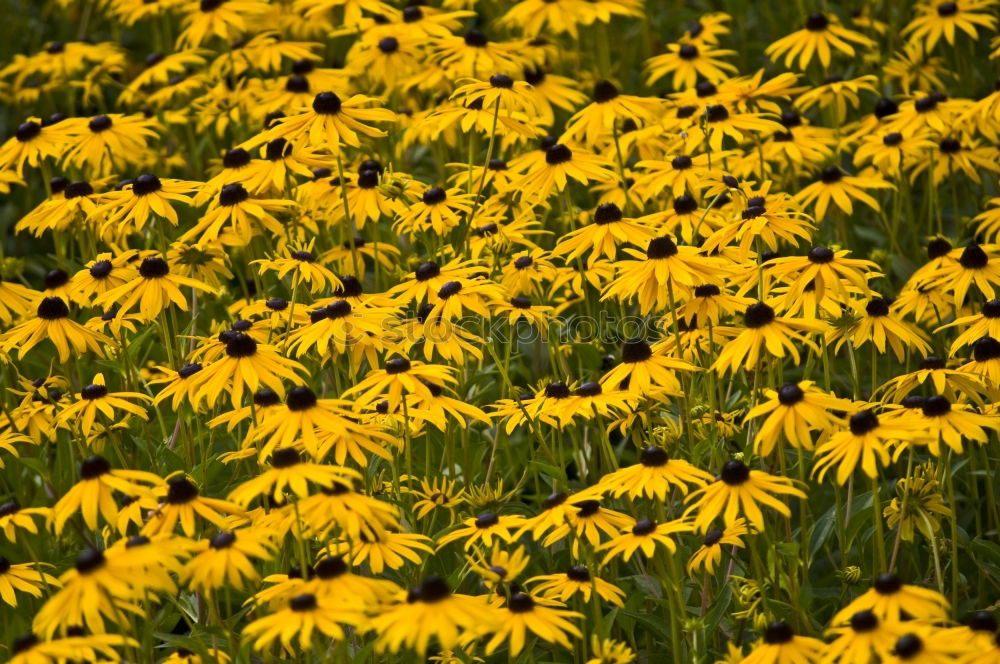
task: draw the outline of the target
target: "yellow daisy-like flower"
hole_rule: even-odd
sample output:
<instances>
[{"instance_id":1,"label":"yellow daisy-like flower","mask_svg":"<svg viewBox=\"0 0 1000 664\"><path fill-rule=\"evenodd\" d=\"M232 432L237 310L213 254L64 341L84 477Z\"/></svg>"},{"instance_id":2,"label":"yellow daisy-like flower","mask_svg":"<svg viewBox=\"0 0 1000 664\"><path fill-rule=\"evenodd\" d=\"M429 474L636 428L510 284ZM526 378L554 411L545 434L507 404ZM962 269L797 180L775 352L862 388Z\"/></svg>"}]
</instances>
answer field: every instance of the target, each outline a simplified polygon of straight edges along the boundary
<instances>
[{"instance_id":1,"label":"yellow daisy-like flower","mask_svg":"<svg viewBox=\"0 0 1000 664\"><path fill-rule=\"evenodd\" d=\"M127 496L138 496L151 495L154 488L162 485L163 481L160 477L147 471L123 469L113 469L107 459L97 455L86 458L80 465L80 480L58 500L49 516L49 521L56 534L60 534L69 518L79 511L85 524L92 530L97 530L99 514L108 524L115 524L119 511L119 507L112 493L117 491Z\"/></svg>"},{"instance_id":2,"label":"yellow daisy-like flower","mask_svg":"<svg viewBox=\"0 0 1000 664\"><path fill-rule=\"evenodd\" d=\"M853 44L868 48L875 47L875 42L861 33L847 29L841 25L837 17L819 12L812 12L807 18L803 28L774 42L765 49L765 54L773 60L783 58L785 66L790 66L798 59L798 68L805 70L815 55L825 69L830 66L832 53L836 51L854 57L855 51Z\"/></svg>"},{"instance_id":3,"label":"yellow daisy-like flower","mask_svg":"<svg viewBox=\"0 0 1000 664\"><path fill-rule=\"evenodd\" d=\"M248 582L260 578L250 559L268 560L272 557L274 546L267 537L248 527L237 530L220 532L210 539L204 539L197 542L194 550L198 552L185 566L180 576L182 582L197 591L210 594L228 585L238 590L242 590Z\"/></svg>"},{"instance_id":4,"label":"yellow daisy-like flower","mask_svg":"<svg viewBox=\"0 0 1000 664\"><path fill-rule=\"evenodd\" d=\"M700 532L707 532L715 518L722 514L726 527L734 524L741 510L755 530L764 530L764 517L758 503L770 507L786 517L792 516L789 507L772 494L792 496L805 499L806 494L793 486L791 480L748 468L742 461L731 460L726 462L717 480L689 495L685 501L689 504L683 516L693 518L693 527Z\"/></svg>"}]
</instances>

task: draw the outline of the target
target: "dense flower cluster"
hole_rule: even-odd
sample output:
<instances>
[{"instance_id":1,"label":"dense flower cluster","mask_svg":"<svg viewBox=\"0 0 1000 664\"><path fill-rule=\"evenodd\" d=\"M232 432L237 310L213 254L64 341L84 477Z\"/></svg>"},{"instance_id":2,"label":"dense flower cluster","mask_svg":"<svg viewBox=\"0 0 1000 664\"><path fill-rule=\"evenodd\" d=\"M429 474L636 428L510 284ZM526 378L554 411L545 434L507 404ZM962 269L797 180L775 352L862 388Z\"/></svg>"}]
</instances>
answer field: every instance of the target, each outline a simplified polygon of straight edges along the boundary
<instances>
[{"instance_id":1,"label":"dense flower cluster","mask_svg":"<svg viewBox=\"0 0 1000 664\"><path fill-rule=\"evenodd\" d=\"M0 479L0 629L10 662L566 662L602 664L654 661L766 664L998 664L1000 394L1000 86L992 78L1000 52L997 0L854 2L855 12L758 2L725 2L727 14L640 0L43 0L9 17L0 80L7 134L0 148Z\"/></svg>"}]
</instances>

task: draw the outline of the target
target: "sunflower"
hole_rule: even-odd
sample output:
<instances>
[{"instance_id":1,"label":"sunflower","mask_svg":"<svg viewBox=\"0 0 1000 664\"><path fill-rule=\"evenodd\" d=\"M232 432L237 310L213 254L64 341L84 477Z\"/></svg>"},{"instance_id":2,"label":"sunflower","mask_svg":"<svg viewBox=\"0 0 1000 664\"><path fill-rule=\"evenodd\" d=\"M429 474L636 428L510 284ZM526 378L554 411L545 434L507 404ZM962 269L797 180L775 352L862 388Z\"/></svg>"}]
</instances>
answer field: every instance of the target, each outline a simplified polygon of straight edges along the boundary
<instances>
[{"instance_id":1,"label":"sunflower","mask_svg":"<svg viewBox=\"0 0 1000 664\"><path fill-rule=\"evenodd\" d=\"M448 649L454 648L462 637L491 633L499 624L499 616L482 598L453 593L445 580L437 576L429 576L406 594L405 601L387 605L380 613L369 620L366 626L377 633L376 648L380 651L399 652L404 646L413 649L421 656L425 654L432 638L436 638L441 648Z\"/></svg>"},{"instance_id":2,"label":"sunflower","mask_svg":"<svg viewBox=\"0 0 1000 664\"><path fill-rule=\"evenodd\" d=\"M865 48L875 47L875 42L862 34L843 27L837 17L819 12L809 14L803 28L772 43L765 50L765 54L773 60L784 58L784 66L791 66L798 57L798 67L802 70L807 69L815 54L824 68L830 67L832 51L836 51L849 56L855 56L855 50L852 43Z\"/></svg>"},{"instance_id":3,"label":"sunflower","mask_svg":"<svg viewBox=\"0 0 1000 664\"><path fill-rule=\"evenodd\" d=\"M18 357L22 357L44 339L49 339L55 347L61 362L65 362L71 357L71 349L79 355L89 350L101 357L105 356L104 346L112 344L112 340L103 334L96 332L69 319L69 310L64 299L57 297L44 297L37 305L35 317L24 320L0 335L0 349L6 352L18 348Z\"/></svg>"},{"instance_id":4,"label":"sunflower","mask_svg":"<svg viewBox=\"0 0 1000 664\"><path fill-rule=\"evenodd\" d=\"M228 585L240 590L244 588L247 581L254 581L259 577L250 559L269 560L272 556L273 546L268 537L257 533L253 529L244 528L232 531L222 531L211 538L198 541L194 549L197 553L185 566L180 576L181 581L197 591L209 594Z\"/></svg>"},{"instance_id":5,"label":"sunflower","mask_svg":"<svg viewBox=\"0 0 1000 664\"><path fill-rule=\"evenodd\" d=\"M570 620L583 618L582 614L564 609L561 604L554 601L537 598L522 592L515 592L508 598L505 609L498 610L501 617L495 633L486 646L486 651L489 655L505 642L509 642L509 654L516 656L524 649L526 638L529 632L546 642L555 642L566 648L571 647L567 634L576 638L583 636L580 631Z\"/></svg>"},{"instance_id":6,"label":"sunflower","mask_svg":"<svg viewBox=\"0 0 1000 664\"><path fill-rule=\"evenodd\" d=\"M754 452L765 457L769 456L781 437L794 448L813 449L813 431L827 432L834 428L839 419L834 411L848 411L852 409L850 402L837 398L816 387L812 381L802 381L797 383L787 383L777 390L764 390L766 400L752 408L746 415L747 420L767 415L754 439Z\"/></svg>"},{"instance_id":7,"label":"sunflower","mask_svg":"<svg viewBox=\"0 0 1000 664\"><path fill-rule=\"evenodd\" d=\"M734 524L741 509L752 526L758 531L764 530L764 518L758 503L768 506L786 517L792 515L789 507L771 494L792 496L804 499L806 494L794 487L791 480L748 468L742 461L731 460L725 463L716 481L691 493L686 499L688 506L684 513L684 517L694 516L693 527L700 532L707 532L714 519L721 514L727 527Z\"/></svg>"},{"instance_id":8,"label":"sunflower","mask_svg":"<svg viewBox=\"0 0 1000 664\"><path fill-rule=\"evenodd\" d=\"M80 510L84 522L92 531L97 529L99 513L108 524L114 524L120 509L113 497L113 492L117 491L128 496L144 496L151 495L154 489L162 485L163 481L159 476L146 471L122 469L113 469L107 459L97 455L86 458L80 465L80 480L57 501L48 519L57 535L61 533L68 519Z\"/></svg>"}]
</instances>

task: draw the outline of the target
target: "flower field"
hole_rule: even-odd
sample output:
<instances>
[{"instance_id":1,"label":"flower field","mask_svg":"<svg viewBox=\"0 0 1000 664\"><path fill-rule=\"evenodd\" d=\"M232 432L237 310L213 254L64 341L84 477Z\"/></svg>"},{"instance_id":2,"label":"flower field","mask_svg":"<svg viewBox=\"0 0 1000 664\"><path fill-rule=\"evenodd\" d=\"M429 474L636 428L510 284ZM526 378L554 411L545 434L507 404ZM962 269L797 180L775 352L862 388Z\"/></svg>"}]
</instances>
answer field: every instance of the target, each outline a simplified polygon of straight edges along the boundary
<instances>
[{"instance_id":1,"label":"flower field","mask_svg":"<svg viewBox=\"0 0 1000 664\"><path fill-rule=\"evenodd\" d=\"M385 663L1000 664L1000 1L858 0L841 3L661 0L16 0L6 3L0 69L0 653L10 663Z\"/></svg>"}]
</instances>

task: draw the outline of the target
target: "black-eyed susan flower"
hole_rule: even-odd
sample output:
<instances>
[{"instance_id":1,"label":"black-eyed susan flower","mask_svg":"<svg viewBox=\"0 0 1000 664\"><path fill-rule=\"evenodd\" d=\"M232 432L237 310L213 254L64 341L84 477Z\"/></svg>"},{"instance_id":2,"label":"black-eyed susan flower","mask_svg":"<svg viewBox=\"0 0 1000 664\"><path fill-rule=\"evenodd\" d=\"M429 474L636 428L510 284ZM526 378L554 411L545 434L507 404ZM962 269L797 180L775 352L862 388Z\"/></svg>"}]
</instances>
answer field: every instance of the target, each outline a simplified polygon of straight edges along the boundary
<instances>
[{"instance_id":1,"label":"black-eyed susan flower","mask_svg":"<svg viewBox=\"0 0 1000 664\"><path fill-rule=\"evenodd\" d=\"M900 629L904 633L896 641L890 656L885 661L891 664L901 664L905 662L913 662L919 664L943 664L954 661L971 650L970 643L952 630L928 626L908 625Z\"/></svg>"},{"instance_id":2,"label":"black-eyed susan flower","mask_svg":"<svg viewBox=\"0 0 1000 664\"><path fill-rule=\"evenodd\" d=\"M960 0L955 2L934 1L922 2L915 7L917 15L903 28L902 32L908 39L922 43L926 52L931 52L942 37L950 45L954 44L957 31L961 30L974 40L979 36L977 28L993 31L997 23L996 16L991 12L996 3L991 0Z\"/></svg>"},{"instance_id":3,"label":"black-eyed susan flower","mask_svg":"<svg viewBox=\"0 0 1000 664\"><path fill-rule=\"evenodd\" d=\"M392 122L395 118L395 112L372 105L375 99L359 94L343 99L331 90L316 95L311 104L295 114L279 119L273 127L249 142L246 147L280 138L294 142L302 138L308 138L310 145L317 148L324 147L337 154L344 146L358 148L361 144L359 134L368 137L379 137L387 135L383 131L365 123L374 122Z\"/></svg>"},{"instance_id":4,"label":"black-eyed susan flower","mask_svg":"<svg viewBox=\"0 0 1000 664\"><path fill-rule=\"evenodd\" d=\"M82 354L89 350L100 356L105 356L104 346L112 344L111 339L77 323L69 318L69 310L65 301L59 297L44 297L37 305L35 317L23 321L0 335L0 348L8 352L14 348L18 348L18 356L22 357L44 339L49 339L56 349L61 362L65 362L71 357L71 350L77 354Z\"/></svg>"},{"instance_id":5,"label":"black-eyed susan flower","mask_svg":"<svg viewBox=\"0 0 1000 664\"><path fill-rule=\"evenodd\" d=\"M825 649L822 657L819 661L825 664L840 662L847 664L860 664L870 662L875 656L883 661L888 658L893 650L897 639L901 636L899 623L893 620L881 620L870 610L862 610L851 615L842 621L833 623L825 634L836 638Z\"/></svg>"},{"instance_id":6,"label":"black-eyed susan flower","mask_svg":"<svg viewBox=\"0 0 1000 664\"><path fill-rule=\"evenodd\" d=\"M946 620L949 605L946 599L936 591L905 583L893 573L883 573L876 576L870 589L850 602L833 617L832 624L841 623L860 611L871 611L879 620L893 622L900 621L905 616L912 620Z\"/></svg>"},{"instance_id":7,"label":"black-eyed susan flower","mask_svg":"<svg viewBox=\"0 0 1000 664\"><path fill-rule=\"evenodd\" d=\"M196 404L204 399L210 405L214 405L221 393L228 391L234 408L241 405L244 392L247 388L254 393L262 385L268 387L281 397L285 392L282 380L295 381L304 369L300 364L279 355L275 346L257 343L253 337L241 332L233 332L226 337L223 357L205 367L192 377L198 388Z\"/></svg>"},{"instance_id":8,"label":"black-eyed susan flower","mask_svg":"<svg viewBox=\"0 0 1000 664\"><path fill-rule=\"evenodd\" d=\"M849 175L837 166L828 166L821 171L820 179L802 188L795 196L802 206L813 206L817 219L824 219L831 203L844 213L850 215L854 210L854 201L860 202L876 211L881 209L878 202L866 189L893 189L893 184L875 175Z\"/></svg>"},{"instance_id":9,"label":"black-eyed susan flower","mask_svg":"<svg viewBox=\"0 0 1000 664\"><path fill-rule=\"evenodd\" d=\"M312 637L321 635L333 639L344 639L344 625L357 626L363 621L362 607L347 597L336 597L329 595L318 596L310 593L300 593L289 599L285 608L257 619L247 625L244 629L245 634L254 641L254 648L265 649L277 640L288 653L294 651L293 640L297 639L301 647L310 648L314 642Z\"/></svg>"},{"instance_id":10,"label":"black-eyed susan flower","mask_svg":"<svg viewBox=\"0 0 1000 664\"><path fill-rule=\"evenodd\" d=\"M99 513L108 524L114 524L120 509L113 496L114 490L129 496L147 495L164 482L160 477L148 471L124 469L113 469L107 459L97 455L86 458L80 465L80 480L56 502L49 517L52 527L57 534L61 533L68 519L79 511L85 524L92 530L97 529Z\"/></svg>"},{"instance_id":11,"label":"black-eyed susan flower","mask_svg":"<svg viewBox=\"0 0 1000 664\"><path fill-rule=\"evenodd\" d=\"M65 162L83 170L89 175L99 177L124 168L128 159L146 153L149 141L156 137L154 122L141 114L131 115L114 113L98 115L88 118L70 118L61 123L70 147L62 156Z\"/></svg>"},{"instance_id":12,"label":"black-eyed susan flower","mask_svg":"<svg viewBox=\"0 0 1000 664\"><path fill-rule=\"evenodd\" d=\"M215 37L221 38L224 42L229 42L244 34L248 29L247 18L257 18L268 11L267 3L254 0L206 0L197 4L192 2L186 4L182 21L183 30L177 40L177 47L196 47Z\"/></svg>"},{"instance_id":13,"label":"black-eyed susan flower","mask_svg":"<svg viewBox=\"0 0 1000 664\"><path fill-rule=\"evenodd\" d=\"M731 371L736 371L741 365L748 369L754 369L758 364L764 350L778 357L783 357L787 354L791 355L797 363L800 359L799 343L817 352L819 348L805 335L821 333L825 330L825 325L817 321L810 321L776 316L772 307L764 302L757 302L747 307L744 313L744 330L722 348L712 368L721 374Z\"/></svg>"},{"instance_id":14,"label":"black-eyed susan flower","mask_svg":"<svg viewBox=\"0 0 1000 664\"><path fill-rule=\"evenodd\" d=\"M847 429L836 432L819 445L816 452L816 462L812 471L821 481L833 467L837 466L836 482L844 485L858 466L871 478L877 477L878 466L888 466L891 452L895 444L906 441L911 443L929 441L930 436L925 425L915 418L880 418L872 409L864 409L850 416Z\"/></svg>"},{"instance_id":15,"label":"black-eyed susan flower","mask_svg":"<svg viewBox=\"0 0 1000 664\"><path fill-rule=\"evenodd\" d=\"M99 412L110 420L115 420L116 411L123 411L144 419L148 419L146 408L129 400L151 402L152 398L145 394L134 392L109 392L103 373L97 373L92 384L85 385L76 396L76 401L64 408L60 414L60 420L65 423L71 420L78 424L84 435L89 435Z\"/></svg>"},{"instance_id":16,"label":"black-eyed susan flower","mask_svg":"<svg viewBox=\"0 0 1000 664\"><path fill-rule=\"evenodd\" d=\"M486 653L492 653L502 644L507 641L510 655L517 655L524 649L527 635L533 634L544 641L557 643L566 648L572 647L567 635L580 638L582 632L570 621L583 616L579 613L565 609L557 602L534 597L522 592L512 594L507 600L505 608L496 610L500 616L498 625L495 633L486 646Z\"/></svg>"},{"instance_id":17,"label":"black-eyed susan flower","mask_svg":"<svg viewBox=\"0 0 1000 664\"><path fill-rule=\"evenodd\" d=\"M5 557L0 556L0 598L11 607L18 607L17 593L26 593L37 598L42 597L43 589L56 588L60 585L58 579L39 569L40 565L33 563L13 563Z\"/></svg>"},{"instance_id":18,"label":"black-eyed susan flower","mask_svg":"<svg viewBox=\"0 0 1000 664\"><path fill-rule=\"evenodd\" d=\"M614 471L601 478L596 488L617 497L627 494L630 499L642 496L664 501L668 492L675 489L686 495L691 487L700 487L712 480L712 476L683 459L673 458L661 447L649 446L640 451L640 463Z\"/></svg>"},{"instance_id":19,"label":"black-eyed susan flower","mask_svg":"<svg viewBox=\"0 0 1000 664\"><path fill-rule=\"evenodd\" d=\"M231 492L228 498L238 505L245 507L258 497L267 496L279 504L284 501L286 490L298 499L308 497L310 483L325 487L331 486L336 482L351 481L359 477L356 471L346 468L319 464L303 460L300 454L294 447L280 448L272 454L270 468L259 475L241 484Z\"/></svg>"},{"instance_id":20,"label":"black-eyed susan flower","mask_svg":"<svg viewBox=\"0 0 1000 664\"><path fill-rule=\"evenodd\" d=\"M767 415L754 439L754 452L763 456L769 456L779 440L783 439L795 448L813 449L813 432L829 432L839 421L834 411L851 411L851 402L833 396L816 387L812 381L802 381L797 383L787 383L777 390L764 390L765 400L747 412L747 420Z\"/></svg>"},{"instance_id":21,"label":"black-eyed susan flower","mask_svg":"<svg viewBox=\"0 0 1000 664\"><path fill-rule=\"evenodd\" d=\"M666 76L672 75L671 84L674 91L693 87L699 78L717 83L725 80L738 71L736 67L722 58L734 56L736 51L715 48L707 44L700 45L687 40L687 42L666 44L666 53L652 57L646 61L647 77L647 85L651 85Z\"/></svg>"},{"instance_id":22,"label":"black-eyed susan flower","mask_svg":"<svg viewBox=\"0 0 1000 664\"><path fill-rule=\"evenodd\" d=\"M536 576L528 579L526 583L533 586L532 591L535 595L564 602L570 601L574 596L579 594L585 602L589 602L592 594L596 594L599 598L615 606L624 606L625 592L610 582L592 575L586 566L573 565L565 572L547 575Z\"/></svg>"},{"instance_id":23,"label":"black-eyed susan flower","mask_svg":"<svg viewBox=\"0 0 1000 664\"><path fill-rule=\"evenodd\" d=\"M700 532L707 532L715 518L721 515L726 526L733 525L741 512L755 529L761 532L764 528L764 517L758 503L767 506L790 518L791 512L788 506L772 494L805 498L805 494L788 479L748 468L742 461L730 460L725 463L716 481L691 493L685 501L689 504L683 516L693 518L693 527Z\"/></svg>"},{"instance_id":24,"label":"black-eyed susan flower","mask_svg":"<svg viewBox=\"0 0 1000 664\"><path fill-rule=\"evenodd\" d=\"M567 123L564 136L571 140L577 140L588 146L596 146L599 140L616 131L617 123L630 120L638 126L650 123L663 104L660 99L621 94L615 83L605 80L595 83L592 95L592 103L577 112Z\"/></svg>"},{"instance_id":25,"label":"black-eyed susan flower","mask_svg":"<svg viewBox=\"0 0 1000 664\"><path fill-rule=\"evenodd\" d=\"M255 581L259 576L250 559L269 560L272 556L273 546L268 537L249 528L243 528L237 530L220 532L211 538L200 540L195 547L196 555L187 562L181 574L181 581L194 589L209 594L228 586L238 589L243 589L248 581Z\"/></svg>"},{"instance_id":26,"label":"black-eyed susan flower","mask_svg":"<svg viewBox=\"0 0 1000 664\"><path fill-rule=\"evenodd\" d=\"M856 52L852 44L867 48L874 46L875 42L861 33L843 27L836 15L813 12L807 18L803 28L772 43L765 50L765 54L773 60L783 59L785 66L790 66L798 59L798 67L804 71L815 56L825 68L829 68L834 50L852 57Z\"/></svg>"},{"instance_id":27,"label":"black-eyed susan flower","mask_svg":"<svg viewBox=\"0 0 1000 664\"><path fill-rule=\"evenodd\" d=\"M121 656L116 649L133 648L137 646L137 642L129 637L105 633L81 635L72 635L43 639L33 632L21 636L14 640L10 648L10 664L49 664L70 659L83 660L95 660L102 656L113 661Z\"/></svg>"},{"instance_id":28,"label":"black-eyed susan flower","mask_svg":"<svg viewBox=\"0 0 1000 664\"><path fill-rule=\"evenodd\" d=\"M134 278L122 285L109 290L99 297L99 304L119 306L116 315L119 319L136 307L145 321L155 320L159 314L172 304L185 311L189 308L188 299L179 288L186 287L209 292L213 290L210 286L194 279L171 273L169 264L163 257L154 255L143 258L137 269Z\"/></svg>"},{"instance_id":29,"label":"black-eyed susan flower","mask_svg":"<svg viewBox=\"0 0 1000 664\"><path fill-rule=\"evenodd\" d=\"M607 160L580 147L556 142L545 150L544 160L530 166L523 177L513 181L512 188L517 189L525 202L536 204L548 199L553 193L564 191L571 179L582 183L611 181L615 177Z\"/></svg>"},{"instance_id":30,"label":"black-eyed susan flower","mask_svg":"<svg viewBox=\"0 0 1000 664\"><path fill-rule=\"evenodd\" d=\"M790 664L802 662L813 662L817 661L825 645L820 639L795 634L790 625L782 621L777 621L769 623L763 633L762 638L742 661L746 664Z\"/></svg>"},{"instance_id":31,"label":"black-eyed susan flower","mask_svg":"<svg viewBox=\"0 0 1000 664\"><path fill-rule=\"evenodd\" d=\"M729 265L722 259L704 255L694 247L684 245L678 246L670 235L666 235L650 239L644 252L629 247L623 251L633 258L614 262L618 277L604 289L603 300L612 297L628 302L637 296L642 313L671 308L694 287L705 284L723 285L724 278L730 271Z\"/></svg>"},{"instance_id":32,"label":"black-eyed susan flower","mask_svg":"<svg viewBox=\"0 0 1000 664\"><path fill-rule=\"evenodd\" d=\"M627 384L628 390L639 394L647 394L654 390L659 390L669 394L679 395L682 391L676 372L694 372L699 368L683 360L672 357L662 352L654 352L647 342L640 339L634 339L625 342L622 347L622 361L601 378L601 384L611 389Z\"/></svg>"},{"instance_id":33,"label":"black-eyed susan flower","mask_svg":"<svg viewBox=\"0 0 1000 664\"><path fill-rule=\"evenodd\" d=\"M11 500L0 505L0 530L11 543L17 543L17 534L21 530L31 534L38 534L38 528L34 518L48 518L51 510L45 507L22 507L18 502Z\"/></svg>"},{"instance_id":34,"label":"black-eyed susan flower","mask_svg":"<svg viewBox=\"0 0 1000 664\"><path fill-rule=\"evenodd\" d=\"M446 189L439 187L431 187L424 192L420 200L408 207L398 218L395 224L400 231L413 234L429 230L442 236L459 224L462 217L471 213L473 197L457 188Z\"/></svg>"},{"instance_id":35,"label":"black-eyed susan flower","mask_svg":"<svg viewBox=\"0 0 1000 664\"><path fill-rule=\"evenodd\" d=\"M106 622L123 627L127 613L140 615L142 611L134 602L142 596L135 586L142 586L142 578L126 578L117 570L108 565L108 559L105 552L88 547L77 556L73 567L59 577L60 589L45 602L32 621L32 629L46 638L51 638L58 630L78 626L85 626L93 633L103 633L107 631Z\"/></svg>"},{"instance_id":36,"label":"black-eyed susan flower","mask_svg":"<svg viewBox=\"0 0 1000 664\"><path fill-rule=\"evenodd\" d=\"M486 547L492 546L495 541L510 543L513 539L513 534L524 522L524 517L517 515L499 515L491 513L483 513L478 516L467 518L462 522L463 526L439 538L437 544L439 549L454 541L464 541L464 549L468 550L478 543L482 543Z\"/></svg>"},{"instance_id":37,"label":"black-eyed susan flower","mask_svg":"<svg viewBox=\"0 0 1000 664\"><path fill-rule=\"evenodd\" d=\"M201 495L199 488L184 475L176 475L167 479L165 485L165 493L161 488L158 492L158 500L142 530L143 535L150 537L173 533L179 523L186 536L191 537L196 534L196 522L199 517L219 528L224 527L228 516L242 514L243 510L234 503Z\"/></svg>"},{"instance_id":38,"label":"black-eyed susan flower","mask_svg":"<svg viewBox=\"0 0 1000 664\"><path fill-rule=\"evenodd\" d=\"M279 235L283 232L283 226L273 215L293 207L292 201L280 199L266 199L252 198L243 184L239 182L231 182L212 192L215 198L206 212L192 228L180 236L179 241L187 243L194 242L211 242L221 241L224 245L241 246L249 244L252 238L266 230Z\"/></svg>"},{"instance_id":39,"label":"black-eyed susan flower","mask_svg":"<svg viewBox=\"0 0 1000 664\"><path fill-rule=\"evenodd\" d=\"M739 518L723 529L710 530L705 533L701 546L695 550L690 559L687 566L688 573L693 576L699 571L709 574L713 573L721 560L724 546L729 546L733 548L741 548L745 546L741 538L749 534L749 530L744 519Z\"/></svg>"},{"instance_id":40,"label":"black-eyed susan flower","mask_svg":"<svg viewBox=\"0 0 1000 664\"><path fill-rule=\"evenodd\" d=\"M437 576L430 576L407 593L403 601L390 605L368 621L368 628L376 632L376 646L380 651L398 652L405 647L410 648L423 655L434 637L443 649L455 648L462 636L490 633L499 625L499 618L492 607L479 597L453 593L445 580Z\"/></svg>"},{"instance_id":41,"label":"black-eyed susan flower","mask_svg":"<svg viewBox=\"0 0 1000 664\"><path fill-rule=\"evenodd\" d=\"M173 204L180 203L190 206L194 203L189 194L196 189L197 183L168 178L160 178L153 174L143 173L122 188L105 193L102 197L103 204L99 212L106 218L102 229L105 233L110 230L123 235L134 232L141 232L149 222L158 218L168 221L174 226L178 226L179 218Z\"/></svg>"},{"instance_id":42,"label":"black-eyed susan flower","mask_svg":"<svg viewBox=\"0 0 1000 664\"><path fill-rule=\"evenodd\" d=\"M459 488L454 480L436 477L432 479L424 478L419 480L419 489L411 486L401 487L401 490L417 498L413 505L414 513L421 520L436 511L445 511L452 515L454 510L466 502L464 488Z\"/></svg>"},{"instance_id":43,"label":"black-eyed susan flower","mask_svg":"<svg viewBox=\"0 0 1000 664\"><path fill-rule=\"evenodd\" d=\"M933 395L923 401L920 422L928 428L930 435L927 444L930 451L936 456L941 456L941 442L958 454L963 452L963 440L968 439L983 445L988 439L990 430L1000 430L1000 423L995 418L974 411L970 405L958 402L954 403L943 395Z\"/></svg>"},{"instance_id":44,"label":"black-eyed susan flower","mask_svg":"<svg viewBox=\"0 0 1000 664\"><path fill-rule=\"evenodd\" d=\"M424 398L434 399L426 383L430 382L439 385L456 382L451 366L426 364L403 357L393 357L386 362L384 369L374 369L363 379L345 392L344 396L358 395L356 401L361 404L370 403L383 396L387 397L390 404L400 404L404 394L417 394Z\"/></svg>"},{"instance_id":45,"label":"black-eyed susan flower","mask_svg":"<svg viewBox=\"0 0 1000 664\"><path fill-rule=\"evenodd\" d=\"M676 544L670 536L679 533L691 531L691 526L689 522L682 520L677 520L659 523L647 518L636 520L631 528L597 547L597 551L605 551L602 566L619 556L627 563L638 550L648 559L652 559L659 544L671 553L676 553Z\"/></svg>"}]
</instances>

